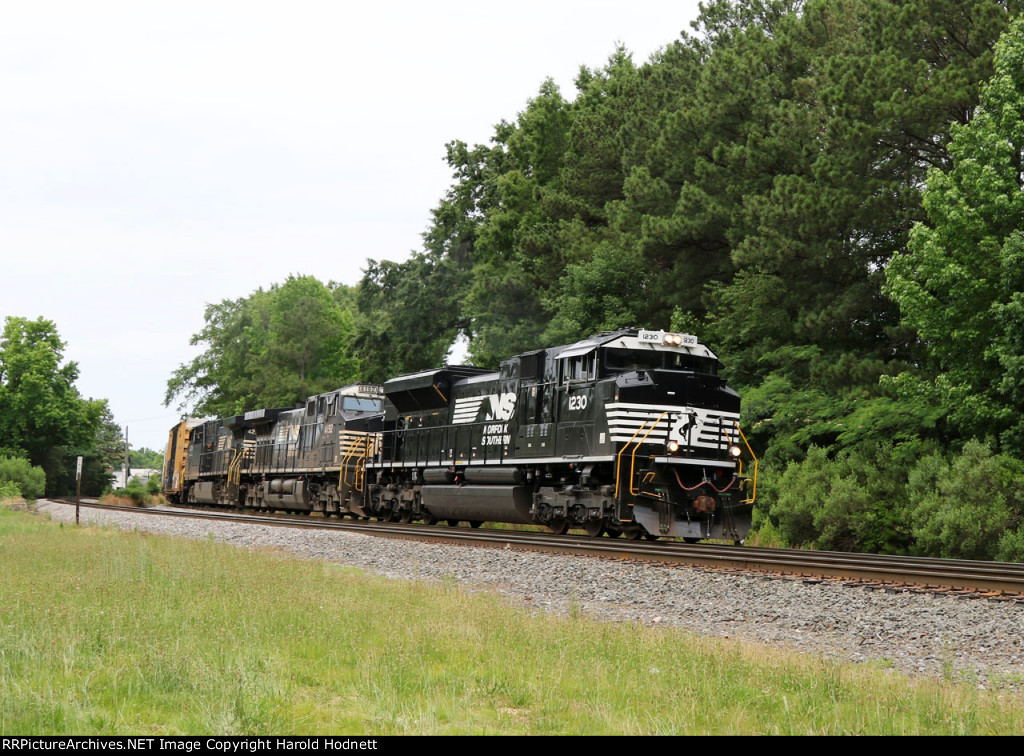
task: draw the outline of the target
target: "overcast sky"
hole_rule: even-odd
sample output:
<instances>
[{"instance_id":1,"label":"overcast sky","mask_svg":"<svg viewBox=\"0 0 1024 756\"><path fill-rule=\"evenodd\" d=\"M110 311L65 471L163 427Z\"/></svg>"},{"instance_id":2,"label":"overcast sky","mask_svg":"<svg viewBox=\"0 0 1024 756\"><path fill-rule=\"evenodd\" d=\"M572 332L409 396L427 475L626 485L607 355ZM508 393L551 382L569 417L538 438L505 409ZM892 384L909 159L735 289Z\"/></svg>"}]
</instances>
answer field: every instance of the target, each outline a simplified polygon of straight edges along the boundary
<instances>
[{"instance_id":1,"label":"overcast sky","mask_svg":"<svg viewBox=\"0 0 1024 756\"><path fill-rule=\"evenodd\" d=\"M189 337L202 328L205 304L241 297L298 273L355 285L367 258L401 260L418 247L430 213L451 181L443 147L450 139L486 143L500 119L513 120L548 76L571 98L579 66L601 67L620 41L640 64L679 35L698 14L697 0L563 0L387 2L184 2L55 2L4 2L0 17L0 315L53 319L81 373L77 385L85 397L106 398L133 445L162 449L178 411L162 406L167 379L176 367L196 356Z\"/></svg>"}]
</instances>

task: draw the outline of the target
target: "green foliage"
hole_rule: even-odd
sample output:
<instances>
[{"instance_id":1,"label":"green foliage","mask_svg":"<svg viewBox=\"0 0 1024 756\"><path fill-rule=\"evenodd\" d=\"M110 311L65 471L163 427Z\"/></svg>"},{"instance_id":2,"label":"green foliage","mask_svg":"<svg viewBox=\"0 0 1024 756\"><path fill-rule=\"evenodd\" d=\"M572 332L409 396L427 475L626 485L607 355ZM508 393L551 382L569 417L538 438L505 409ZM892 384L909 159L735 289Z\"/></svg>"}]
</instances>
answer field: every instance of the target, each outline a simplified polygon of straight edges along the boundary
<instances>
[{"instance_id":1,"label":"green foliage","mask_svg":"<svg viewBox=\"0 0 1024 756\"><path fill-rule=\"evenodd\" d=\"M70 492L66 484L70 466L73 471L75 451L82 448L91 448L104 415L108 410L105 400L86 400L81 397L74 385L79 373L75 362L62 364L64 345L53 322L40 318L34 321L23 318L7 317L0 343L0 448L24 452L31 463L44 469L48 491L55 494Z\"/></svg>"},{"instance_id":2,"label":"green foliage","mask_svg":"<svg viewBox=\"0 0 1024 756\"><path fill-rule=\"evenodd\" d=\"M464 325L457 301L465 287L464 276L452 258L429 254L415 254L403 263L369 260L364 276L355 290L355 315L353 349L361 367L361 380L381 382L400 374L428 369L443 363L448 349Z\"/></svg>"},{"instance_id":3,"label":"green foliage","mask_svg":"<svg viewBox=\"0 0 1024 756\"><path fill-rule=\"evenodd\" d=\"M880 391L878 379L908 370L917 360L913 335L882 290L884 267L925 213L920 191L929 168L949 168L951 123L967 124L977 104L981 84L993 73L993 44L1022 6L1021 0L721 0L703 5L694 37L684 35L639 67L621 47L599 69L581 69L571 102L548 80L512 122L499 122L488 145L448 144L453 181L424 237L425 251L402 264L372 263L359 287L359 354L377 378L435 363L458 331L468 336L473 361L490 366L510 354L625 325L664 327L681 315L727 358L732 383L743 390L778 382L819 397L798 411L842 397L819 428L765 427L764 441L791 448L783 456L794 459L812 442L831 446L843 431L835 427L854 405L884 396L877 409L859 413L855 445L886 440L891 427L865 428L864 420L883 420L895 397L892 384ZM941 405L930 402L900 413L899 437L936 438L943 432ZM799 375L785 368L795 351Z\"/></svg>"},{"instance_id":4,"label":"green foliage","mask_svg":"<svg viewBox=\"0 0 1024 756\"><path fill-rule=\"evenodd\" d=\"M141 447L143 448L131 448L129 455L131 467L143 469L161 469L163 464L163 452Z\"/></svg>"},{"instance_id":5,"label":"green foliage","mask_svg":"<svg viewBox=\"0 0 1024 756\"><path fill-rule=\"evenodd\" d=\"M792 546L813 546L820 549L880 553L907 553L911 542L905 492L907 469L895 459L890 446L882 445L872 450L843 452L832 460L823 448L811 446L804 461L788 463L781 473L768 469L762 479L761 496L770 503L767 515L775 530Z\"/></svg>"},{"instance_id":6,"label":"green foliage","mask_svg":"<svg viewBox=\"0 0 1024 756\"><path fill-rule=\"evenodd\" d=\"M31 464L27 459L4 456L0 456L0 485L4 485L7 492L2 496L19 496L29 499L35 499L40 497L44 494L46 483L46 477L42 468ZM14 493L10 493L12 485Z\"/></svg>"},{"instance_id":7,"label":"green foliage","mask_svg":"<svg viewBox=\"0 0 1024 756\"><path fill-rule=\"evenodd\" d=\"M1024 516L1024 492L1021 485L1024 480L1024 462L1005 455L994 454L987 444L971 440L965 446L962 453L950 460L937 453L925 458L910 472L907 493L912 504L911 523L917 547L922 553L949 558L982 559L988 560L999 558L1021 559L1020 546L1024 532L1020 525Z\"/></svg>"},{"instance_id":8,"label":"green foliage","mask_svg":"<svg viewBox=\"0 0 1024 756\"><path fill-rule=\"evenodd\" d=\"M877 553L906 553L947 558L1024 561L1024 461L996 453L986 444L972 439L958 452L932 451L915 456L897 447L882 445L873 450L847 450L831 458L823 447L811 447L804 460L789 462L784 468L769 466L762 475L759 487L761 500L770 505L758 516L766 535L778 535L789 545Z\"/></svg>"},{"instance_id":9,"label":"green foliage","mask_svg":"<svg viewBox=\"0 0 1024 756\"><path fill-rule=\"evenodd\" d=\"M113 495L118 497L129 498L138 506L146 506L154 494L149 491L148 480L145 486L136 476L132 476L125 487L113 491ZM159 492L159 482L157 485L157 492Z\"/></svg>"},{"instance_id":10,"label":"green foliage","mask_svg":"<svg viewBox=\"0 0 1024 756\"><path fill-rule=\"evenodd\" d=\"M180 407L190 407L197 414L231 415L258 407L290 406L308 396L360 380L358 362L352 357L353 315L346 305L350 301L340 285L325 285L312 276L291 276L282 284L275 284L267 291L260 289L247 297L208 306L205 314L206 326L192 337L191 344L206 344L205 351L189 363L181 365L168 382L165 405L180 399Z\"/></svg>"},{"instance_id":11,"label":"green foliage","mask_svg":"<svg viewBox=\"0 0 1024 756\"><path fill-rule=\"evenodd\" d=\"M104 404L100 420L93 438L89 444L68 450L69 461L80 454L83 458L83 465L81 485L81 494L96 496L111 485L113 478L112 470L121 466L123 462L124 441L121 428L115 421L108 407ZM74 465L68 464L58 486L69 494L78 490L74 478Z\"/></svg>"},{"instance_id":12,"label":"green foliage","mask_svg":"<svg viewBox=\"0 0 1024 756\"><path fill-rule=\"evenodd\" d=\"M1024 20L1018 20L997 44L995 74L981 95L981 106L969 124L955 129L950 149L953 165L949 172L931 171L924 198L929 221L914 226L907 254L896 257L889 266L887 292L899 304L906 322L919 332L939 399L948 410L952 421L964 435L998 434L1001 442L1018 447L1024 439L1024 394L1019 387L1024 376L1021 335L1024 274L1024 192L1022 188L1022 151L1024 147ZM929 376L905 378L908 387Z\"/></svg>"}]
</instances>

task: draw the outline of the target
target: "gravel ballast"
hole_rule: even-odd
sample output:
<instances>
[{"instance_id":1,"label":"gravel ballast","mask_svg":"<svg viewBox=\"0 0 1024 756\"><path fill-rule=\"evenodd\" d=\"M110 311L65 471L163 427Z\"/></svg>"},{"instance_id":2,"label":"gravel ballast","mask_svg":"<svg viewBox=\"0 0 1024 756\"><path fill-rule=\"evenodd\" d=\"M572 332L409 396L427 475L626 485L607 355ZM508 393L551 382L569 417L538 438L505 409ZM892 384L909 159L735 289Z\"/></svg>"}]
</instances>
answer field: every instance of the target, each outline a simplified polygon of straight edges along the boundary
<instances>
[{"instance_id":1,"label":"gravel ballast","mask_svg":"<svg viewBox=\"0 0 1024 756\"><path fill-rule=\"evenodd\" d=\"M572 608L597 620L678 626L701 635L752 640L853 662L873 662L910 674L971 680L980 688L998 687L1020 691L1024 680L1024 603L905 592L893 593L829 583L809 583L793 579L738 575L693 568L395 540L350 533L172 518L82 508L81 522L192 538L213 539L241 547L281 549L306 558L322 559L396 579L456 582L468 589L500 592L515 604L545 611L567 612ZM40 500L36 508L56 520L74 521L74 507Z\"/></svg>"}]
</instances>

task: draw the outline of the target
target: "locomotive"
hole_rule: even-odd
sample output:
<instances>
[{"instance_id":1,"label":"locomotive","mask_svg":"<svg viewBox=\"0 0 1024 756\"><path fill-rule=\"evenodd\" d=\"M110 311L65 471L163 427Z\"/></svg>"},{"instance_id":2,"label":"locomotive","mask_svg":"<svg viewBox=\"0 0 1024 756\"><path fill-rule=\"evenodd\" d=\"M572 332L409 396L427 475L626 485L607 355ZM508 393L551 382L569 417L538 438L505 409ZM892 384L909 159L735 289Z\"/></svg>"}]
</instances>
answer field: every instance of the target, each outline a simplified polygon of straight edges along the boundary
<instances>
[{"instance_id":1,"label":"locomotive","mask_svg":"<svg viewBox=\"0 0 1024 756\"><path fill-rule=\"evenodd\" d=\"M412 521L480 524L490 522L541 525L558 534L577 528L592 536L743 540L750 527L757 478L743 473L741 441L752 458L739 426L740 398L719 375L720 363L713 352L691 335L639 329L627 329L595 335L573 344L521 353L502 361L497 371L470 366L448 366L396 377L379 386L356 385L312 397L297 408L259 410L208 422L184 421L171 430L165 462L164 491L172 501Z\"/></svg>"}]
</instances>

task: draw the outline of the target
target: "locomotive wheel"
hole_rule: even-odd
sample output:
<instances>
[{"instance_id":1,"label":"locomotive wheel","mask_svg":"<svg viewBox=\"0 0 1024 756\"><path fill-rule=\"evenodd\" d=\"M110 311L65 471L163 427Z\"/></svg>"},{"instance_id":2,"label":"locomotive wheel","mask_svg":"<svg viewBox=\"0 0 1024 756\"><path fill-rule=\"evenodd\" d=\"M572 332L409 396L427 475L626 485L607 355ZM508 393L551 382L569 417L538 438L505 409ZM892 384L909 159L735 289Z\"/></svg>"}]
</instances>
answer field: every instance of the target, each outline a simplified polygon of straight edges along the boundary
<instances>
[{"instance_id":1,"label":"locomotive wheel","mask_svg":"<svg viewBox=\"0 0 1024 756\"><path fill-rule=\"evenodd\" d=\"M614 527L608 526L606 528L606 532L609 538L617 538L622 537L623 533L622 529Z\"/></svg>"},{"instance_id":2,"label":"locomotive wheel","mask_svg":"<svg viewBox=\"0 0 1024 756\"><path fill-rule=\"evenodd\" d=\"M476 520L477 521L469 521L470 527L476 529L481 527L484 521L480 521Z\"/></svg>"},{"instance_id":3,"label":"locomotive wheel","mask_svg":"<svg viewBox=\"0 0 1024 756\"><path fill-rule=\"evenodd\" d=\"M568 531L568 522L562 518L555 518L547 522L546 526L551 533L558 535L565 535Z\"/></svg>"},{"instance_id":4,"label":"locomotive wheel","mask_svg":"<svg viewBox=\"0 0 1024 756\"><path fill-rule=\"evenodd\" d=\"M641 525L633 524L627 524L623 526L622 532L626 540L633 541L640 540L643 536L645 532Z\"/></svg>"},{"instance_id":5,"label":"locomotive wheel","mask_svg":"<svg viewBox=\"0 0 1024 756\"><path fill-rule=\"evenodd\" d=\"M699 538L691 537L683 537L683 541L688 544L695 544L699 542L700 540Z\"/></svg>"},{"instance_id":6,"label":"locomotive wheel","mask_svg":"<svg viewBox=\"0 0 1024 756\"><path fill-rule=\"evenodd\" d=\"M600 537L605 531L604 521L601 519L596 520L588 520L584 526L585 531L589 537L596 538Z\"/></svg>"},{"instance_id":7,"label":"locomotive wheel","mask_svg":"<svg viewBox=\"0 0 1024 756\"><path fill-rule=\"evenodd\" d=\"M425 514L423 518L423 523L429 526L434 525L438 522L438 518L434 517L435 516L429 514Z\"/></svg>"},{"instance_id":8,"label":"locomotive wheel","mask_svg":"<svg viewBox=\"0 0 1024 756\"><path fill-rule=\"evenodd\" d=\"M459 520L455 519L448 519L446 521L449 527L457 527L459 524Z\"/></svg>"},{"instance_id":9,"label":"locomotive wheel","mask_svg":"<svg viewBox=\"0 0 1024 756\"><path fill-rule=\"evenodd\" d=\"M408 509L399 511L398 521L402 523L407 524L411 523L413 519L413 513L411 509Z\"/></svg>"},{"instance_id":10,"label":"locomotive wheel","mask_svg":"<svg viewBox=\"0 0 1024 756\"><path fill-rule=\"evenodd\" d=\"M651 533L647 531L644 531L643 536L646 540L654 541L658 540L660 536Z\"/></svg>"}]
</instances>

